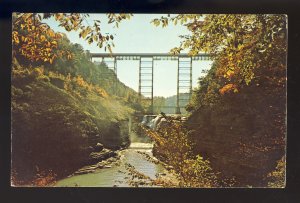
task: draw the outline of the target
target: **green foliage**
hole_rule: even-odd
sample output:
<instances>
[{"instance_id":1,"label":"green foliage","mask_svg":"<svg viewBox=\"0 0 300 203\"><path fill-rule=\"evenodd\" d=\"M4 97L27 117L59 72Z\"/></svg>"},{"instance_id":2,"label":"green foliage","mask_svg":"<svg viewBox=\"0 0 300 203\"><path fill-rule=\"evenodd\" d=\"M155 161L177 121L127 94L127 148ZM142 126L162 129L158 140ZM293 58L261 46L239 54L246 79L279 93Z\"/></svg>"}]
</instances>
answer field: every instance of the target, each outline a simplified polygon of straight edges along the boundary
<instances>
[{"instance_id":1,"label":"green foliage","mask_svg":"<svg viewBox=\"0 0 300 203\"><path fill-rule=\"evenodd\" d=\"M209 53L214 61L212 68L205 77L199 79L199 85L193 92L192 99L186 109L191 112L188 122L189 128L194 130L190 137L195 146L193 149L194 153L203 153L207 158L214 157L212 164L216 170L222 171L222 175L231 177L234 172L237 177L237 185L244 186L248 183L257 186L266 186L265 176L270 171L276 160L284 155L286 127L285 118L286 112L286 64L287 42L287 15L279 15L262 14L254 15L218 14L198 15L189 15L179 14L152 20L155 26L165 26L171 23L183 25L191 32L187 35L181 36L182 40L179 46L169 51L174 54L178 54L183 50L188 50L190 55L194 55L203 52ZM281 164L280 172L272 174L279 179L278 185L282 184L283 177L282 168L285 164ZM244 166L251 168L247 170ZM256 175L251 176L250 172Z\"/></svg>"},{"instance_id":2,"label":"green foliage","mask_svg":"<svg viewBox=\"0 0 300 203\"><path fill-rule=\"evenodd\" d=\"M79 125L80 120L88 120L90 128L89 135L96 134L95 126L87 115L83 114L73 99L68 97L66 93L59 91L51 86L51 85L41 81L32 81L26 85L32 88L14 87L13 85L14 93L12 96L12 145L13 151L12 155L13 167L17 172L17 177L19 180L30 181L35 175L34 167L38 166L43 170L54 169L57 173L58 169L64 168L64 170L60 171L60 175L65 174L65 170L72 170L78 161L82 161L86 153L77 146L87 147L87 139L84 135L86 126ZM16 97L15 94L17 89L22 89L23 94ZM77 162L72 158L65 159L66 157L77 156ZM18 81L18 78L13 79ZM71 140L69 136L73 137Z\"/></svg>"},{"instance_id":3,"label":"green foliage","mask_svg":"<svg viewBox=\"0 0 300 203\"><path fill-rule=\"evenodd\" d=\"M247 86L255 78L260 77L257 73L261 68L265 69L284 68L286 64L287 38L287 34L286 15L266 14L250 15L244 14L240 15L234 14L226 14L222 15L218 14L198 15L186 15L180 14L180 15L164 17L152 21L154 25L159 26L161 21L163 27L170 21L177 25L178 21L190 31L190 35L181 36L183 39L179 47L174 48L170 53L177 54L184 49L188 49L190 55L194 55L200 52L206 52L210 54L214 60L218 61L217 75L226 79L227 83L239 86L246 84Z\"/></svg>"},{"instance_id":4,"label":"green foliage","mask_svg":"<svg viewBox=\"0 0 300 203\"><path fill-rule=\"evenodd\" d=\"M275 69L271 72L265 69L259 73L260 77L253 80L252 83L239 89L239 93L227 92L222 95L219 90L225 83L224 79L216 76L216 68L215 64L205 77L199 80L199 87L194 90L193 98L188 106L188 110L192 112L187 122L190 129L196 130L191 137L195 144L194 153L199 153L203 152L207 153L207 157L215 156L213 167L232 178L233 173L237 174L237 184L240 186L250 185L255 186L268 186L264 178L271 169L276 161L285 154L286 116L285 70L280 68ZM251 170L254 175L251 179L246 175L248 170L242 168L238 169L237 165L247 166L252 167ZM234 162L234 166L229 162L224 163L222 160L230 160Z\"/></svg>"},{"instance_id":5,"label":"green foliage","mask_svg":"<svg viewBox=\"0 0 300 203\"><path fill-rule=\"evenodd\" d=\"M59 75L60 78L65 85L69 89L71 93L75 93L82 96L87 95L87 91L92 90L106 96L106 94L117 97L125 103L140 112L145 110L145 107L141 106L139 99L139 95L132 89L120 82L113 71L109 69L105 63L102 63L97 65L90 61L90 57L89 52L83 50L82 46L78 44L72 44L66 36L62 36L55 50L52 50L53 54L59 55L59 53L67 50L71 56L71 58L59 57L51 63L45 62L33 62L27 58L19 54L16 54L16 60L23 66L17 66L19 68L31 71L32 67L39 67L39 70L36 69L32 77L36 77L40 74L40 79L46 81L50 81L48 77L50 74L53 80ZM52 36L48 36L48 40L52 40ZM117 18L118 15L113 15L115 16L110 18ZM22 30L15 29L19 32ZM21 71L18 72L22 75ZM121 19L115 21L117 22Z\"/></svg>"},{"instance_id":6,"label":"green foliage","mask_svg":"<svg viewBox=\"0 0 300 203\"><path fill-rule=\"evenodd\" d=\"M42 172L51 169L60 177L68 175L74 170L86 163L89 153L89 147L94 145L98 142L104 143L106 147L112 147L117 148L124 144L129 142L127 131L122 128L126 128L126 120L129 114L133 113L133 109L110 97L105 97L97 91L101 87L92 86L79 77L69 79L61 74L54 74L48 71L50 82L40 78L41 68L28 69L20 68L12 71L12 146L13 150L12 157L12 168L16 171L15 176L16 183L31 184L37 173L35 166L39 167ZM45 178L37 179L37 184L42 184L50 178L45 173ZM64 84L72 86L72 88L65 89ZM124 125L121 121L125 121Z\"/></svg>"},{"instance_id":7,"label":"green foliage","mask_svg":"<svg viewBox=\"0 0 300 203\"><path fill-rule=\"evenodd\" d=\"M52 175L45 172L41 177L36 177L39 172L35 170L37 165L41 171L53 170L59 177L68 175L76 169L86 163L90 152L90 147L101 141L105 146L116 149L128 145L129 141L126 129L126 118L136 110L140 111L144 110L138 103L138 94L133 90L127 87L117 79L114 73L104 64L96 65L89 60L89 53L85 52L79 44L72 44L64 35L53 53L57 53L64 50L71 50L72 57L68 59L61 57L51 63L39 61L35 62L17 53L13 59L12 70L12 143L13 147L12 159L13 163L12 168L15 172L14 183L44 185L52 181Z\"/></svg>"},{"instance_id":8,"label":"green foliage","mask_svg":"<svg viewBox=\"0 0 300 203\"><path fill-rule=\"evenodd\" d=\"M178 121L168 118L166 126L157 132L149 129L143 128L149 137L155 141L154 154L173 167L175 172L178 176L179 181L178 186L181 187L217 187L219 183L218 182L216 174L213 171L208 160L204 160L200 155L193 155L192 150L193 145L188 137L189 137L190 132Z\"/></svg>"},{"instance_id":9,"label":"green foliage","mask_svg":"<svg viewBox=\"0 0 300 203\"><path fill-rule=\"evenodd\" d=\"M165 99L166 98L162 97L155 96L153 99L153 103L154 107L153 112L155 114L159 114L161 111L161 106L164 106L165 104Z\"/></svg>"},{"instance_id":10,"label":"green foliage","mask_svg":"<svg viewBox=\"0 0 300 203\"><path fill-rule=\"evenodd\" d=\"M90 44L95 42L100 49L104 46L105 51L107 50L112 54L112 47L114 47L113 41L114 37L108 33L104 34L101 28L101 22L98 20L94 20L91 26L88 22L89 14L71 13L13 13L13 26L12 39L14 50L14 54L24 57L32 62L46 62L52 64L54 60L63 57L67 59L72 59L72 51L65 49L63 49L58 52L57 45L62 43L60 40L63 35L62 33L55 33L48 25L43 22L43 19L53 18L59 22L59 26L64 28L67 31L76 31L79 33L79 37L84 39ZM131 14L107 14L108 22L110 24L114 23L117 28L121 20L130 19Z\"/></svg>"},{"instance_id":11,"label":"green foliage","mask_svg":"<svg viewBox=\"0 0 300 203\"><path fill-rule=\"evenodd\" d=\"M212 68L210 69L205 77L199 78L198 85L193 91L191 100L188 105L187 104L186 110L192 112L198 109L203 106L213 106L217 104L220 99L219 88L224 84L224 80L220 80L220 78L216 76L217 62L213 63Z\"/></svg>"},{"instance_id":12,"label":"green foliage","mask_svg":"<svg viewBox=\"0 0 300 203\"><path fill-rule=\"evenodd\" d=\"M212 169L208 160L204 160L200 155L197 155L196 157L192 159L188 159L184 160L181 168L182 172L180 171L184 181L182 182L181 183L183 187L218 187L219 185L217 177L215 173Z\"/></svg>"},{"instance_id":13,"label":"green foliage","mask_svg":"<svg viewBox=\"0 0 300 203\"><path fill-rule=\"evenodd\" d=\"M22 54L19 49L20 43L13 46L12 81L12 120L13 152L12 157L15 174L14 179L16 183L41 185L46 184L51 180L51 174L45 174L41 178L35 176L40 173L34 169L37 165L42 172L51 169L60 177L64 176L86 163L89 153L89 148L99 142L103 143L106 147L119 148L129 144L128 133L125 129L127 116L133 113L133 108L138 111L143 111L143 107L139 104L138 95L135 91L129 88L119 81L114 73L104 63L97 65L91 62L89 54L78 44L72 44L64 34L56 40L50 28L49 33L43 42L60 40L53 49L47 51L57 55L67 51L70 57L57 57L54 61L33 60ZM22 34L26 37L30 37L26 32L22 33L22 23L14 26L17 35ZM22 15L21 19L28 15ZM39 48L44 49L43 44ZM37 180L33 184L32 180ZM125 120L124 124L120 121ZM28 48L32 47L27 44Z\"/></svg>"}]
</instances>

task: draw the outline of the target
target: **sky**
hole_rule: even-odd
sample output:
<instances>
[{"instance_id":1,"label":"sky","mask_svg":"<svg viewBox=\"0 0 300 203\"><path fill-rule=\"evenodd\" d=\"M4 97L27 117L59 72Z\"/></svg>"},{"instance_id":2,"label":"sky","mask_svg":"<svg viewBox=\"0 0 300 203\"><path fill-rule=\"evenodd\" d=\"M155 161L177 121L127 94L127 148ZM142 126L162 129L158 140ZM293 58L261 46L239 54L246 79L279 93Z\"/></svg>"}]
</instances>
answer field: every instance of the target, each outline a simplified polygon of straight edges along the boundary
<instances>
[{"instance_id":1,"label":"sky","mask_svg":"<svg viewBox=\"0 0 300 203\"><path fill-rule=\"evenodd\" d=\"M175 26L172 24L164 28L154 26L150 21L155 18L159 18L164 14L134 14L129 20L125 20L120 23L118 28L113 27L113 25L107 23L108 20L105 14L90 14L90 17L84 22L92 25L94 18L101 21L100 27L103 33L114 34L114 42L115 46L113 50L114 53L168 53L173 48L179 45L181 40L179 36L189 34L189 32L185 27L178 24ZM166 97L176 95L177 85L177 61L154 61L154 83L153 92L154 96L162 96ZM136 91L138 91L138 75L139 61L117 61L117 73L119 80ZM85 50L88 50L93 53L105 53L104 48L100 48L95 44L89 44L78 36L79 33L74 31L68 32L64 30L64 28L58 26L58 23L53 18L44 20L53 30L66 33L71 42L81 44ZM211 67L212 61L193 61L193 73L192 84L193 88L197 86L198 78L204 75L201 70L206 70Z\"/></svg>"}]
</instances>

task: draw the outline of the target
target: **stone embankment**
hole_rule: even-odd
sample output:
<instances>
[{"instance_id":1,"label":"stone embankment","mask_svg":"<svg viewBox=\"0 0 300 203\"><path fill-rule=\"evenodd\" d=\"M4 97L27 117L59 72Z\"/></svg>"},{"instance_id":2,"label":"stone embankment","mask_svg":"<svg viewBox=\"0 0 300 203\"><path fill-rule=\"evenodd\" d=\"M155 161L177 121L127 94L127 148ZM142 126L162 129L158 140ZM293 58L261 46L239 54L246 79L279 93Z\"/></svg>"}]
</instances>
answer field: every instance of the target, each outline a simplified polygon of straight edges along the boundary
<instances>
[{"instance_id":1,"label":"stone embankment","mask_svg":"<svg viewBox=\"0 0 300 203\"><path fill-rule=\"evenodd\" d=\"M91 152L91 153L89 156L87 163L87 165L81 168L71 175L71 176L74 175L90 173L94 172L96 169L109 168L110 168L112 164L113 164L118 160L120 156L118 153L118 151L113 151L109 149L104 148L102 144L98 142L94 148L95 151Z\"/></svg>"}]
</instances>

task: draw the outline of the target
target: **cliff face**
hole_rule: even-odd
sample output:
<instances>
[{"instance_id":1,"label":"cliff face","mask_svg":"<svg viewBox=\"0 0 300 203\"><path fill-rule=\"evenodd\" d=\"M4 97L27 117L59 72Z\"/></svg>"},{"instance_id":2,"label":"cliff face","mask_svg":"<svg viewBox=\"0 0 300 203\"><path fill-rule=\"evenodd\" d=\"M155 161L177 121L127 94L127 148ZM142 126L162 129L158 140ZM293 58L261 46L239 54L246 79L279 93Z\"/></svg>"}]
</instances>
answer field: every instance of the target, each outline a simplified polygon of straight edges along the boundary
<instances>
[{"instance_id":1,"label":"cliff face","mask_svg":"<svg viewBox=\"0 0 300 203\"><path fill-rule=\"evenodd\" d=\"M283 87L280 92L271 88L252 85L244 89L238 94L224 95L219 104L212 106L203 106L192 114L188 121L188 125L194 132L191 139L195 142L194 152L201 155L205 158L209 159L214 170L221 172L221 176L230 178L235 177L239 186L266 186L266 175L275 168L277 162L285 153L285 114L286 110L285 103L285 92Z\"/></svg>"},{"instance_id":2,"label":"cliff face","mask_svg":"<svg viewBox=\"0 0 300 203\"><path fill-rule=\"evenodd\" d=\"M129 146L130 142L129 137L129 121L130 120L126 119L125 120L107 121L103 121L105 125L101 128L100 133L94 140L92 144L99 142L101 143L107 148L115 150L125 147Z\"/></svg>"},{"instance_id":3,"label":"cliff face","mask_svg":"<svg viewBox=\"0 0 300 203\"><path fill-rule=\"evenodd\" d=\"M85 97L76 97L63 89L63 85L51 81L51 78L31 78L31 76L25 76L22 78L14 77L12 81L12 169L18 180L29 182L39 171L47 171L51 170L59 176L63 176L68 175L72 172L88 162L90 153L94 151L97 143L102 143L105 148L116 149L129 145L128 116L134 111L120 102L110 97L104 98L94 93L90 93Z\"/></svg>"}]
</instances>

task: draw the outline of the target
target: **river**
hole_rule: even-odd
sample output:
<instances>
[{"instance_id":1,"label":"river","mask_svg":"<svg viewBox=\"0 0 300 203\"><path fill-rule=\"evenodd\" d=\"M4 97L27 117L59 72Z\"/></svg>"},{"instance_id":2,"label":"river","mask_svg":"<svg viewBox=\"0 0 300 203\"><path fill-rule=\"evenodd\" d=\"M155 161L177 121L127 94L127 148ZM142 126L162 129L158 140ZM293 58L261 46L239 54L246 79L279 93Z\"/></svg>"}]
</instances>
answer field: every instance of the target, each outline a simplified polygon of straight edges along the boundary
<instances>
[{"instance_id":1,"label":"river","mask_svg":"<svg viewBox=\"0 0 300 203\"><path fill-rule=\"evenodd\" d=\"M109 168L98 169L91 173L79 175L74 175L56 182L55 187L72 187L76 186L81 187L133 187L128 182L132 177L124 165L128 164L132 165L138 172L142 173L151 178L155 179L157 175L163 176L169 179L174 179L173 175L169 173L163 165L154 161L154 163L148 159L150 158L155 160L152 154L153 143L147 143L133 142L128 149L123 150L119 152L120 156L120 159L114 163L108 166ZM144 185L138 185L141 186L146 186Z\"/></svg>"}]
</instances>

